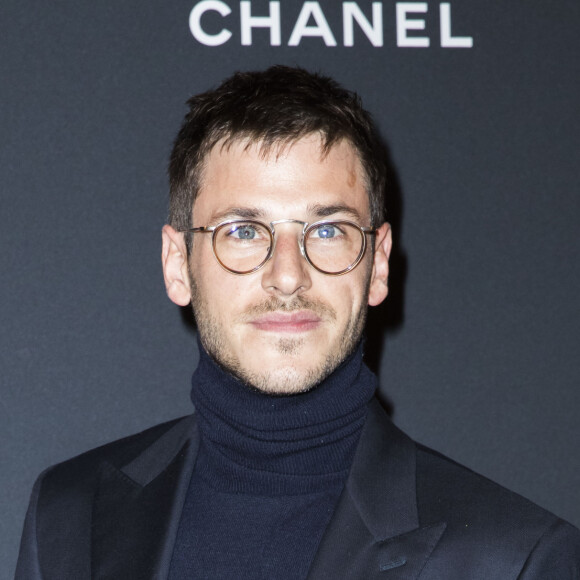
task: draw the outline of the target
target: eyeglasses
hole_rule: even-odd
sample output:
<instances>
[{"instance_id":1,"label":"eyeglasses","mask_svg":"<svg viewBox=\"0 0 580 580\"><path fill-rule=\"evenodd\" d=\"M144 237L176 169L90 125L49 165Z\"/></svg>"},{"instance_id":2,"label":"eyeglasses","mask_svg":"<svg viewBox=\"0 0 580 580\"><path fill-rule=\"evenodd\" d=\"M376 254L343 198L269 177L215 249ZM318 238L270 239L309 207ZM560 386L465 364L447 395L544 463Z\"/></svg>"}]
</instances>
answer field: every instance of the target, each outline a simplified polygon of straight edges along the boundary
<instances>
[{"instance_id":1,"label":"eyeglasses","mask_svg":"<svg viewBox=\"0 0 580 580\"><path fill-rule=\"evenodd\" d=\"M250 274L260 269L272 256L275 249L276 237L275 226L282 224L302 224L302 234L298 242L301 254L313 268L322 273L335 276L343 275L353 270L362 260L367 247L366 234L376 235L376 228L364 227L347 220L307 222L293 219L280 219L267 224L260 221L235 219L223 222L214 226L190 228L182 231L190 233L211 233L213 253L219 264L227 271L239 275Z\"/></svg>"}]
</instances>

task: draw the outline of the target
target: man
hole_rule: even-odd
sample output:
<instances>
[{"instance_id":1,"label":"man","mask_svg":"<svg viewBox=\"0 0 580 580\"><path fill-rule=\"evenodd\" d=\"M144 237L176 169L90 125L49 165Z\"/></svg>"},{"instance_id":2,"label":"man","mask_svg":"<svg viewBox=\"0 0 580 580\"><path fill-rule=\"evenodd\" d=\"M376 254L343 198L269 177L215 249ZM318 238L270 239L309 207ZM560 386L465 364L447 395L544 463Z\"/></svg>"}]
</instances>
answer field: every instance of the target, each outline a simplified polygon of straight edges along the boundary
<instances>
[{"instance_id":1,"label":"man","mask_svg":"<svg viewBox=\"0 0 580 580\"><path fill-rule=\"evenodd\" d=\"M180 306L192 304L199 333L201 361L193 377L194 414L89 452L46 471L35 485L25 526L17 574L17 579L179 579L183 578L288 579L402 579L479 580L580 578L580 532L564 521L413 441L394 427L374 399L376 379L363 364L361 340L367 309L386 299L391 233L383 218L386 165L370 119L355 96L327 78L291 68L274 67L264 72L237 74L213 91L194 97L172 152L170 167L171 194L170 223L163 228L162 264L168 297Z\"/></svg>"}]
</instances>

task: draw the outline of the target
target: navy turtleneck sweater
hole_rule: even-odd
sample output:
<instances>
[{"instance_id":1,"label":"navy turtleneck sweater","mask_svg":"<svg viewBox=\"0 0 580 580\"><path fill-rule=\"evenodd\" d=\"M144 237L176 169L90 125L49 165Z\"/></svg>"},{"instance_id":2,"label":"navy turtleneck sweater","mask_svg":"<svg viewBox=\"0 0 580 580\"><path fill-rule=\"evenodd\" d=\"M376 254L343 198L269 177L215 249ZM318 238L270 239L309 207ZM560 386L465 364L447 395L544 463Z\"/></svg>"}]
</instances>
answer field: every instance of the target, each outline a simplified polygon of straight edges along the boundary
<instances>
[{"instance_id":1,"label":"navy turtleneck sweater","mask_svg":"<svg viewBox=\"0 0 580 580\"><path fill-rule=\"evenodd\" d=\"M171 565L169 580L195 579L278 580L298 580L306 577L321 538L346 480L366 417L368 404L375 390L376 379L363 363L361 347L318 386L309 392L290 396L270 396L251 389L220 368L200 347L200 361L192 380L192 400L196 409L201 443L182 514Z\"/></svg>"}]
</instances>

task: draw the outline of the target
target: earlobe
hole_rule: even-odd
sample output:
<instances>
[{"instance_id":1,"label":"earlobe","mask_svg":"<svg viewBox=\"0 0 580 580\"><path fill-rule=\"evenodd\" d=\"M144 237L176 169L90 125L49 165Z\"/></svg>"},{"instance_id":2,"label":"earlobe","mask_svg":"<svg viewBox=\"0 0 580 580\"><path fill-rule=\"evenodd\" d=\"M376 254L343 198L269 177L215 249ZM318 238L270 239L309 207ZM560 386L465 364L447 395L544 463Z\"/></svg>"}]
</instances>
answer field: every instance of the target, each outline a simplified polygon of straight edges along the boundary
<instances>
[{"instance_id":1,"label":"earlobe","mask_svg":"<svg viewBox=\"0 0 580 580\"><path fill-rule=\"evenodd\" d=\"M368 305L375 306L381 303L386 297L388 293L389 258L392 245L392 237L391 228L388 223L384 223L377 231L375 241L375 250L373 258L373 264L369 289Z\"/></svg>"},{"instance_id":2,"label":"earlobe","mask_svg":"<svg viewBox=\"0 0 580 580\"><path fill-rule=\"evenodd\" d=\"M165 284L168 297L176 304L180 306L185 306L189 304L191 298L188 274L187 252L183 233L177 232L174 228L169 225L165 225L162 230L162 265Z\"/></svg>"}]
</instances>

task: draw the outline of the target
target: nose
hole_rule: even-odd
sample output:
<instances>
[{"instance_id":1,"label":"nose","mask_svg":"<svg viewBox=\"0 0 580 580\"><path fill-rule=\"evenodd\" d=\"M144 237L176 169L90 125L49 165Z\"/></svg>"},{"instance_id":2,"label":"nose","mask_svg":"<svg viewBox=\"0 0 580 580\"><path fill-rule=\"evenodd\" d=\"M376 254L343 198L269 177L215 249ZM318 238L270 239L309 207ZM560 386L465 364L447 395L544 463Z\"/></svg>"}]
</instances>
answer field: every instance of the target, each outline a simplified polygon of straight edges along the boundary
<instances>
[{"instance_id":1,"label":"nose","mask_svg":"<svg viewBox=\"0 0 580 580\"><path fill-rule=\"evenodd\" d=\"M299 295L309 289L312 284L310 268L306 260L302 255L298 242L300 233L292 230L297 228L291 224L277 225L275 245L273 255L263 268L261 283L264 290L269 293L279 297Z\"/></svg>"}]
</instances>

